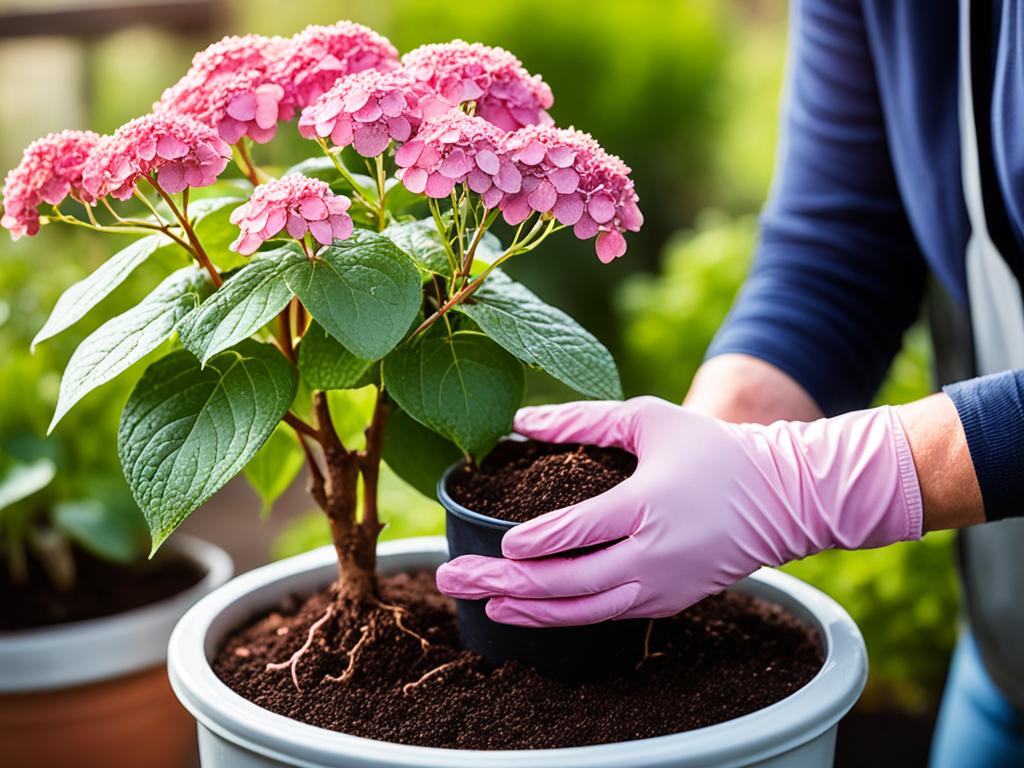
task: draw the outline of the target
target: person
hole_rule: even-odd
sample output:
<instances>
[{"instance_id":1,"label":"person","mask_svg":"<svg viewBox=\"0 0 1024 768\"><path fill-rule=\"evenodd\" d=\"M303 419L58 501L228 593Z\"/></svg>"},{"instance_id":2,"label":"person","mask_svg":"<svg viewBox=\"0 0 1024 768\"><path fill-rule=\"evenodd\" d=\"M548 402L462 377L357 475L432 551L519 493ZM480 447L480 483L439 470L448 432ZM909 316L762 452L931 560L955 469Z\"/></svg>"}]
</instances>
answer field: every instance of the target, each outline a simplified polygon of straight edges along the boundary
<instances>
[{"instance_id":1,"label":"person","mask_svg":"<svg viewBox=\"0 0 1024 768\"><path fill-rule=\"evenodd\" d=\"M774 566L829 548L870 548L918 538L927 531L958 528L967 619L944 693L931 760L937 768L1024 765L1024 423L1024 45L1024 6L1014 0L802 0L792 8L783 138L752 272L681 407L648 396L623 402L582 402L521 410L515 431L540 440L621 447L638 455L638 468L631 477L605 494L516 527L503 537L503 559L462 556L438 570L438 586L449 596L488 600L486 611L496 621L531 626L583 624L611 619L667 616L727 587L764 564ZM908 405L865 410L928 292L941 373L944 391ZM614 544L571 559L558 554L606 541Z\"/></svg>"}]
</instances>

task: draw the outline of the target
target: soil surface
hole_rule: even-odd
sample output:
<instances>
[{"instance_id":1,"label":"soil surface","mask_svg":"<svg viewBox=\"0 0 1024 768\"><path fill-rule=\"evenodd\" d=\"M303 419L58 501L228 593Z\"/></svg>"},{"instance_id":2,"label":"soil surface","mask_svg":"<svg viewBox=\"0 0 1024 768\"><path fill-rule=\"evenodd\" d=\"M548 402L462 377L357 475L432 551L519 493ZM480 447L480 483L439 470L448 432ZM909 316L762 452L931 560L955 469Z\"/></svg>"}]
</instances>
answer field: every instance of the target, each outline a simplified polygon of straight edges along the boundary
<instances>
[{"instance_id":1,"label":"soil surface","mask_svg":"<svg viewBox=\"0 0 1024 768\"><path fill-rule=\"evenodd\" d=\"M213 663L216 674L236 692L264 708L313 725L378 740L426 746L471 749L528 749L565 747L625 741L685 731L741 716L780 700L809 682L824 661L816 633L776 606L731 592L707 599L674 617L654 621L650 641L650 655L627 673L608 674L582 685L561 684L514 662L490 669L479 656L459 648L453 602L437 592L431 572L382 579L382 600L404 608L401 623L430 642L426 648L382 609L355 620L333 608L333 587L302 601L294 599L231 635ZM295 687L288 668L268 670L267 664L285 662L310 639L310 627L323 617L295 668L300 690Z\"/></svg>"},{"instance_id":2,"label":"soil surface","mask_svg":"<svg viewBox=\"0 0 1024 768\"><path fill-rule=\"evenodd\" d=\"M576 444L549 444L530 440L524 441L507 440L498 444L476 469L467 469L451 476L448 486L449 495L459 504L481 514L514 522L525 522L545 513L571 505L605 492L630 476L636 470L637 460L635 456L619 449Z\"/></svg>"},{"instance_id":3,"label":"soil surface","mask_svg":"<svg viewBox=\"0 0 1024 768\"><path fill-rule=\"evenodd\" d=\"M127 566L106 562L76 548L74 552L76 580L68 591L57 591L37 563L30 561L28 581L24 584L12 582L7 568L0 568L0 604L0 631L15 631L103 617L148 605L177 594L198 583L204 575L203 570L190 560L168 554L153 560Z\"/></svg>"}]
</instances>

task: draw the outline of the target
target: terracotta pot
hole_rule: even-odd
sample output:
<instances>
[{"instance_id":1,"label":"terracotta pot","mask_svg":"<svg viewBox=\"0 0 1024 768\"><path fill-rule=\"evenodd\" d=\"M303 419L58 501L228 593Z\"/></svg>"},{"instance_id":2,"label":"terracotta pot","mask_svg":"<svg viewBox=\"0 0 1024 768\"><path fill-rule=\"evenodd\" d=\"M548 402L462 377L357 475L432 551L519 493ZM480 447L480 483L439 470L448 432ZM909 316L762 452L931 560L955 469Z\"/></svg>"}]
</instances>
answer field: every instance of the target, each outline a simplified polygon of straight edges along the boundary
<instances>
[{"instance_id":1,"label":"terracotta pot","mask_svg":"<svg viewBox=\"0 0 1024 768\"><path fill-rule=\"evenodd\" d=\"M204 578L190 589L154 604L107 617L0 635L0 763L21 768L129 768L182 768L195 759L196 741L193 721L176 700L170 688L165 667L167 643L175 623L198 599L228 581L234 568L226 552L198 539L180 535L167 544L169 549L190 558L206 571Z\"/></svg>"}]
</instances>

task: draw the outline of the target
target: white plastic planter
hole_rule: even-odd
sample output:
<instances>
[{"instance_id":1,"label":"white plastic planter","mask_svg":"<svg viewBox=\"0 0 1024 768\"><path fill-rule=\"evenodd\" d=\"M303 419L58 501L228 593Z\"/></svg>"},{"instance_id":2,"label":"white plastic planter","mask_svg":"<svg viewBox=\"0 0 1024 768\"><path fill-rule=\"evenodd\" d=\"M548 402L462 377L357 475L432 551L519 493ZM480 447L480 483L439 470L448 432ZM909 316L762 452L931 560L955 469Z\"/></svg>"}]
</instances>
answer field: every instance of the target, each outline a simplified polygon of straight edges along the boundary
<instances>
[{"instance_id":1,"label":"white plastic planter","mask_svg":"<svg viewBox=\"0 0 1024 768\"><path fill-rule=\"evenodd\" d=\"M262 709L232 691L217 678L209 664L227 635L254 615L270 609L287 595L307 595L329 584L336 576L335 553L329 546L243 574L201 601L184 616L171 637L168 659L171 682L176 695L198 721L202 768L265 768L282 766L379 768L386 765L444 768L552 768L672 766L757 766L761 768L832 766L837 724L857 700L866 682L867 660L861 633L845 611L823 593L786 574L764 568L733 589L777 603L817 629L826 646L826 660L814 680L782 701L749 715L702 729L645 740L565 749L522 751L474 751L427 748L382 742L317 728ZM384 574L435 567L447 559L446 543L442 536L387 542L379 547L379 567Z\"/></svg>"}]
</instances>

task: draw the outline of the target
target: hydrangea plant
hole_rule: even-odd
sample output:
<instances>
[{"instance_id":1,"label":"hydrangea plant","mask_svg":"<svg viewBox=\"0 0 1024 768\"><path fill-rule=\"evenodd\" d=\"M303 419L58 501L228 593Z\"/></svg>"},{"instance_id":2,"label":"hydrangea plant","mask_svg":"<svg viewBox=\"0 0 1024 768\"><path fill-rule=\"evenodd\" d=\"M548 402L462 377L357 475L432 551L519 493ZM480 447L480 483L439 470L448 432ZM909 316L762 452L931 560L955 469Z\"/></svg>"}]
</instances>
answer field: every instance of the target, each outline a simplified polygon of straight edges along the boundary
<instances>
[{"instance_id":1,"label":"hydrangea plant","mask_svg":"<svg viewBox=\"0 0 1024 768\"><path fill-rule=\"evenodd\" d=\"M618 374L609 352L588 332L502 272L504 263L534 250L561 229L594 241L598 259L607 263L626 252L625 232L638 230L643 222L628 168L585 133L552 124L550 88L505 50L460 42L420 47L400 58L389 42L365 27L343 21L335 26L310 28L292 38L228 37L197 55L189 72L144 115L106 136L68 130L36 141L6 178L2 224L18 239L52 223L141 236L62 296L33 344L69 328L158 250L179 253L183 263L135 307L113 318L84 340L68 362L51 428L86 394L169 342L174 346L145 370L123 410L117 444L125 476L150 526L154 552L182 520L243 469L270 501L296 474L293 452L306 457L312 495L329 520L340 571L338 599L353 604L376 605L375 546L381 528L376 499L381 460L426 493L446 463L461 456L482 457L509 430L524 389L524 365L541 369L587 397L621 398ZM276 177L254 160L253 145L271 141L282 123L295 118L314 155ZM332 392L370 386L376 399L362 444L342 440ZM509 227L505 246L490 230L500 216ZM217 180L233 162L246 182Z\"/></svg>"}]
</instances>

